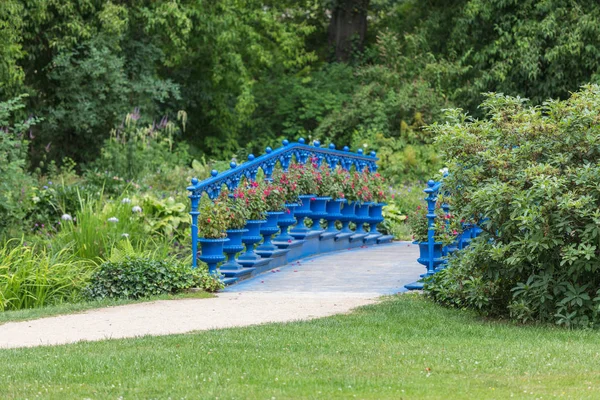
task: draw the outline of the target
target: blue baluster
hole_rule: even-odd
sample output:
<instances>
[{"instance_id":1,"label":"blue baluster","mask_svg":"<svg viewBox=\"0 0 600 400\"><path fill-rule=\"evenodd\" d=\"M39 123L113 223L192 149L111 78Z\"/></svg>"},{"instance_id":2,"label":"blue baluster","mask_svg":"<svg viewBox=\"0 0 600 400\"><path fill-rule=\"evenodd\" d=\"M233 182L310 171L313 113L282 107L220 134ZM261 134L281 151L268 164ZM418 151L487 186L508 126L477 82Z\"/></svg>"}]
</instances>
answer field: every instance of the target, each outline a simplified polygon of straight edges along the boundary
<instances>
[{"instance_id":1,"label":"blue baluster","mask_svg":"<svg viewBox=\"0 0 600 400\"><path fill-rule=\"evenodd\" d=\"M200 214L198 210L201 196L198 192L195 191L195 187L198 183L198 178L192 178L191 183L193 185L187 188L192 192L188 197L190 198L191 202L191 209L190 213L192 221L191 226L192 248L192 267L197 268L198 241L198 218Z\"/></svg>"}]
</instances>

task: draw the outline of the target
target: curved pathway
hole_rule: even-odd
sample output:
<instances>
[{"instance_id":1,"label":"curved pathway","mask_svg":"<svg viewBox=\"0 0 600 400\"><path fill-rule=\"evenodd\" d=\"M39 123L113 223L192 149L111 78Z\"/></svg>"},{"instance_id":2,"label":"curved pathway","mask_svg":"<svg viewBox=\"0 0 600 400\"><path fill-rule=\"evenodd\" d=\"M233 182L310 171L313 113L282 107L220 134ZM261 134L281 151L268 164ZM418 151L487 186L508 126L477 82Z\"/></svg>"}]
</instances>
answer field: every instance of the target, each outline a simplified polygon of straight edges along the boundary
<instances>
[{"instance_id":1,"label":"curved pathway","mask_svg":"<svg viewBox=\"0 0 600 400\"><path fill-rule=\"evenodd\" d=\"M405 291L402 286L416 280L425 269L417 263L418 247L404 241L390 244L338 252L298 261L225 289L214 298L198 299L165 300L91 310L82 313L66 315L0 325L0 348L7 348L62 344L106 339L184 333L194 331L316 318L347 312L356 307L376 302L379 296Z\"/></svg>"}]
</instances>

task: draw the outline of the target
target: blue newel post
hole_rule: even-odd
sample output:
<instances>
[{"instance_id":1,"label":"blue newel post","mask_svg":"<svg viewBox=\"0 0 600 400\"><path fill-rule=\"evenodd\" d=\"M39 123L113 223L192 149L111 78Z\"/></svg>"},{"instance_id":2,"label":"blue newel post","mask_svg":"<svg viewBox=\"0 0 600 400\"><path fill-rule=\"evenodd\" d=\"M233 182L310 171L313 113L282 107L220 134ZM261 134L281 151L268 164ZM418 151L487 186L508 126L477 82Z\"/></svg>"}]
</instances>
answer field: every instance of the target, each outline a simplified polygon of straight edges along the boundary
<instances>
[{"instance_id":1,"label":"blue newel post","mask_svg":"<svg viewBox=\"0 0 600 400\"><path fill-rule=\"evenodd\" d=\"M428 269L421 277L427 277L434 274L436 266L443 262L442 253L442 243L435 243L435 220L436 216L435 212L438 190L442 183L429 180L427 184L429 186L423 191L428 195L425 199L427 202L427 215L428 229L427 242L418 242L420 250L420 257L417 261ZM409 290L419 290L423 289L423 282L420 280L404 286Z\"/></svg>"},{"instance_id":2,"label":"blue newel post","mask_svg":"<svg viewBox=\"0 0 600 400\"><path fill-rule=\"evenodd\" d=\"M192 268L197 268L198 246L198 226L197 226L199 214L198 208L201 195L196 192L197 191L192 191L189 197L191 201L191 209L190 213L192 220L191 226L192 248ZM198 184L198 178L192 178L191 183L193 187Z\"/></svg>"}]
</instances>

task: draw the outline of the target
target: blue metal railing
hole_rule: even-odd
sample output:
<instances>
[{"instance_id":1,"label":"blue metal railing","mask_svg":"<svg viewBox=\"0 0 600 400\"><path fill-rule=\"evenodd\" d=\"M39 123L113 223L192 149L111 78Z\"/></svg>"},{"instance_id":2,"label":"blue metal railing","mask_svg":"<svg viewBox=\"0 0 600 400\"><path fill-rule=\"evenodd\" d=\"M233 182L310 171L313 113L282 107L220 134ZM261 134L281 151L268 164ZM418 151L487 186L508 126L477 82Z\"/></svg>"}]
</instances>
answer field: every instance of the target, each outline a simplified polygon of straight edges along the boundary
<instances>
[{"instance_id":1,"label":"blue metal railing","mask_svg":"<svg viewBox=\"0 0 600 400\"><path fill-rule=\"evenodd\" d=\"M300 164L304 164L310 159L319 166L325 161L333 170L338 165L349 171L353 166L359 172L367 168L373 172L377 170L377 160L376 153L372 150L368 155L364 153L362 148L352 153L347 145L341 150L337 150L335 145L331 144L326 148L321 147L320 141L314 141L312 145L308 145L302 137L296 143L292 143L287 140L283 140L282 147L274 149L267 147L264 154L258 157L251 154L248 157L248 161L240 165L231 162L229 171L219 172L215 170L211 171L211 176L203 181L193 178L187 189L190 193L191 209L190 213L192 221L191 227L193 266L197 267L198 237L198 230L199 204L201 196L206 193L213 200L219 196L223 186L232 191L236 189L243 178L252 181L256 179L259 170L263 171L265 178L270 179L278 162L284 171L287 171L293 159Z\"/></svg>"}]
</instances>

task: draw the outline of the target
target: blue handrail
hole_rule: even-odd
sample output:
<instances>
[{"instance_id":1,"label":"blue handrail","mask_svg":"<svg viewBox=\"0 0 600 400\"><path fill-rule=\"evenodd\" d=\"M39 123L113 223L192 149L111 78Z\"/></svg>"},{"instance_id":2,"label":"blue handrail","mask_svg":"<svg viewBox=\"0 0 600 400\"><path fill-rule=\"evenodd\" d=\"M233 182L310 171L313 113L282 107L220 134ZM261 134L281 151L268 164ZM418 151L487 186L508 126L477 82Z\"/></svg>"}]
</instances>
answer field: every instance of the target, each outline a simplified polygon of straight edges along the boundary
<instances>
[{"instance_id":1,"label":"blue handrail","mask_svg":"<svg viewBox=\"0 0 600 400\"><path fill-rule=\"evenodd\" d=\"M348 171L354 165L359 172L367 166L371 172L377 169L377 159L374 150L367 155L363 154L363 150L359 148L356 153L350 152L346 145L342 150L336 150L335 144L330 144L328 148L322 148L319 141L314 141L313 146L305 144L305 140L301 138L297 143L291 143L287 140L282 141L283 146L274 150L267 146L264 156L255 157L252 153L248 157L248 161L238 166L235 162L230 162L230 170L219 173L215 170L211 171L211 177L203 181L198 181L195 177L186 189L196 195L201 195L204 191L212 200L219 196L222 185L226 185L231 190L235 189L243 177L254 181L259 170L262 169L266 178L270 178L277 162L281 163L282 169L287 170L294 156L299 163L304 164L311 156L316 158L315 162L320 166L324 160L332 169L339 165Z\"/></svg>"}]
</instances>

